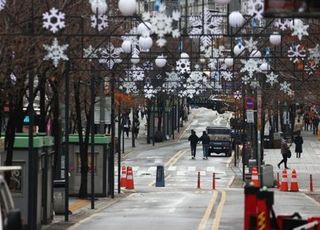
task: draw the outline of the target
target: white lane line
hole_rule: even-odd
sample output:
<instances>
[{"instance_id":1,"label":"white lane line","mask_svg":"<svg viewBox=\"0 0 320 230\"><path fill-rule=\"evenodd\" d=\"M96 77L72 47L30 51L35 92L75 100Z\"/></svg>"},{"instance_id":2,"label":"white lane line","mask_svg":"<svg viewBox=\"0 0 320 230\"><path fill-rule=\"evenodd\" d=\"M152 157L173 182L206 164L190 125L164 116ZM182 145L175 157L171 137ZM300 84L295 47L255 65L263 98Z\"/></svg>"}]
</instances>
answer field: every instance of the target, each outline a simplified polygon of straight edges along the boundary
<instances>
[{"instance_id":1,"label":"white lane line","mask_svg":"<svg viewBox=\"0 0 320 230\"><path fill-rule=\"evenodd\" d=\"M215 171L215 167L207 167L206 171L209 172L214 172Z\"/></svg>"},{"instance_id":2,"label":"white lane line","mask_svg":"<svg viewBox=\"0 0 320 230\"><path fill-rule=\"evenodd\" d=\"M177 171L177 176L182 176L186 175L186 171Z\"/></svg>"},{"instance_id":3,"label":"white lane line","mask_svg":"<svg viewBox=\"0 0 320 230\"><path fill-rule=\"evenodd\" d=\"M157 167L153 166L148 168L148 172L155 172Z\"/></svg>"}]
</instances>

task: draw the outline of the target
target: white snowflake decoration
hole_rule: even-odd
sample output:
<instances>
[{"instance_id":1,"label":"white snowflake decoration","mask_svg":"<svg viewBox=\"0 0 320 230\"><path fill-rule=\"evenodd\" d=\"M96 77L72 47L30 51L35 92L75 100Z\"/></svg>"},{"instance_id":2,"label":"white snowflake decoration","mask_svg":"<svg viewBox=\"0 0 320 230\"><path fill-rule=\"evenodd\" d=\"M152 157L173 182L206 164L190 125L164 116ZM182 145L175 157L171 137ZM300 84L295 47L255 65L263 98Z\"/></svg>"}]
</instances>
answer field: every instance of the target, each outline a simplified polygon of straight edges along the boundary
<instances>
[{"instance_id":1,"label":"white snowflake decoration","mask_svg":"<svg viewBox=\"0 0 320 230\"><path fill-rule=\"evenodd\" d=\"M233 77L233 73L229 71L223 71L222 73L222 77L227 81L232 81Z\"/></svg>"},{"instance_id":2,"label":"white snowflake decoration","mask_svg":"<svg viewBox=\"0 0 320 230\"><path fill-rule=\"evenodd\" d=\"M257 72L261 72L261 69L259 67L259 61L254 59L250 59L246 61L245 60L241 60L242 64L244 64L244 67L241 68L240 72L248 72L250 78L252 78L254 73Z\"/></svg>"},{"instance_id":3,"label":"white snowflake decoration","mask_svg":"<svg viewBox=\"0 0 320 230\"><path fill-rule=\"evenodd\" d=\"M148 84L147 83L144 87L144 93L145 97L150 99L151 98L155 96L156 92L156 91L152 85Z\"/></svg>"},{"instance_id":4,"label":"white snowflake decoration","mask_svg":"<svg viewBox=\"0 0 320 230\"><path fill-rule=\"evenodd\" d=\"M0 0L0 11L3 10L6 4L6 0Z\"/></svg>"},{"instance_id":5,"label":"white snowflake decoration","mask_svg":"<svg viewBox=\"0 0 320 230\"><path fill-rule=\"evenodd\" d=\"M89 59L89 61L92 61L92 59L97 59L98 57L99 49L96 49L92 47L92 46L91 44L88 48L84 48L83 51L83 58Z\"/></svg>"},{"instance_id":6,"label":"white snowflake decoration","mask_svg":"<svg viewBox=\"0 0 320 230\"><path fill-rule=\"evenodd\" d=\"M247 7L248 13L249 15L254 16L254 18L260 21L263 17L264 9L264 1L262 0L249 0L248 3L248 9Z\"/></svg>"},{"instance_id":7,"label":"white snowflake decoration","mask_svg":"<svg viewBox=\"0 0 320 230\"><path fill-rule=\"evenodd\" d=\"M309 73L307 74L309 75L313 75L315 72L317 68L317 64L313 61L309 61L309 63L308 61L304 68L305 72Z\"/></svg>"},{"instance_id":8,"label":"white snowflake decoration","mask_svg":"<svg viewBox=\"0 0 320 230\"><path fill-rule=\"evenodd\" d=\"M152 62L151 61L147 61L143 63L143 69L146 71L150 71L154 69L154 66Z\"/></svg>"},{"instance_id":9,"label":"white snowflake decoration","mask_svg":"<svg viewBox=\"0 0 320 230\"><path fill-rule=\"evenodd\" d=\"M206 36L201 36L202 40L203 41L201 41L204 46L208 46L211 45L212 36L216 37L220 37L223 35L222 28L223 23L223 19L222 15L215 13L211 12L207 7L205 7L203 13L202 13L198 16L191 16L189 20L191 26L191 30L188 35L192 38L198 37L201 35L206 34Z\"/></svg>"},{"instance_id":10,"label":"white snowflake decoration","mask_svg":"<svg viewBox=\"0 0 320 230\"><path fill-rule=\"evenodd\" d=\"M144 70L140 67L133 65L129 71L127 71L127 76L131 78L134 81L143 81L144 77L145 77Z\"/></svg>"},{"instance_id":11,"label":"white snowflake decoration","mask_svg":"<svg viewBox=\"0 0 320 230\"><path fill-rule=\"evenodd\" d=\"M69 45L67 44L65 44L61 46L58 43L58 42L57 38L54 38L54 39L51 46L44 44L43 46L48 53L47 54L43 59L44 60L52 60L54 66L57 67L59 63L59 60L69 60L69 58L64 53L66 49L67 49Z\"/></svg>"},{"instance_id":12,"label":"white snowflake decoration","mask_svg":"<svg viewBox=\"0 0 320 230\"><path fill-rule=\"evenodd\" d=\"M126 93L137 93L138 91L136 84L132 81L132 80L128 79L122 82L122 87L120 88L125 89Z\"/></svg>"},{"instance_id":13,"label":"white snowflake decoration","mask_svg":"<svg viewBox=\"0 0 320 230\"><path fill-rule=\"evenodd\" d=\"M291 97L293 97L295 94L295 92L291 89L290 88L287 94Z\"/></svg>"},{"instance_id":14,"label":"white snowflake decoration","mask_svg":"<svg viewBox=\"0 0 320 230\"><path fill-rule=\"evenodd\" d=\"M308 36L310 34L307 31L307 30L309 27L309 25L304 25L302 20L298 19L295 19L293 25L292 23L292 27L293 31L292 36L297 36L300 41L304 35Z\"/></svg>"},{"instance_id":15,"label":"white snowflake decoration","mask_svg":"<svg viewBox=\"0 0 320 230\"><path fill-rule=\"evenodd\" d=\"M166 91L170 93L175 92L176 89L181 86L181 78L176 72L172 71L173 72L166 72L167 77L163 85Z\"/></svg>"},{"instance_id":16,"label":"white snowflake decoration","mask_svg":"<svg viewBox=\"0 0 320 230\"><path fill-rule=\"evenodd\" d=\"M292 24L291 20L287 19L278 19L274 22L274 26L278 28L283 31L288 30L286 29L291 29L292 25Z\"/></svg>"},{"instance_id":17,"label":"white snowflake decoration","mask_svg":"<svg viewBox=\"0 0 320 230\"><path fill-rule=\"evenodd\" d=\"M253 40L253 39L251 36L249 40L244 40L245 44L244 47L248 49L249 52L253 52L251 51L256 50L259 48L257 48L257 44L258 42Z\"/></svg>"},{"instance_id":18,"label":"white snowflake decoration","mask_svg":"<svg viewBox=\"0 0 320 230\"><path fill-rule=\"evenodd\" d=\"M266 75L267 80L266 78L266 81L268 83L272 86L279 81L277 80L278 76L279 75L277 75L272 72Z\"/></svg>"},{"instance_id":19,"label":"white snowflake decoration","mask_svg":"<svg viewBox=\"0 0 320 230\"><path fill-rule=\"evenodd\" d=\"M245 85L249 84L252 78L250 77L251 76L245 75L241 78L244 85Z\"/></svg>"},{"instance_id":20,"label":"white snowflake decoration","mask_svg":"<svg viewBox=\"0 0 320 230\"><path fill-rule=\"evenodd\" d=\"M108 27L108 19L107 15L101 15L95 16L97 15L92 15L91 18L91 27L98 30L98 31L102 31L104 29Z\"/></svg>"},{"instance_id":21,"label":"white snowflake decoration","mask_svg":"<svg viewBox=\"0 0 320 230\"><path fill-rule=\"evenodd\" d=\"M49 30L54 33L55 33L61 29L65 28L65 14L59 11L58 9L53 8L48 12L43 13L43 26L44 28Z\"/></svg>"},{"instance_id":22,"label":"white snowflake decoration","mask_svg":"<svg viewBox=\"0 0 320 230\"><path fill-rule=\"evenodd\" d=\"M280 90L284 92L284 93L288 93L290 90L290 88L291 84L285 81L282 83L280 83Z\"/></svg>"},{"instance_id":23,"label":"white snowflake decoration","mask_svg":"<svg viewBox=\"0 0 320 230\"><path fill-rule=\"evenodd\" d=\"M242 97L242 96L241 92L237 90L238 91L236 91L233 93L234 97L236 100L240 100Z\"/></svg>"},{"instance_id":24,"label":"white snowflake decoration","mask_svg":"<svg viewBox=\"0 0 320 230\"><path fill-rule=\"evenodd\" d=\"M115 48L112 43L108 43L110 44L105 47L107 48L101 48L100 53L101 51L101 55L99 59L99 63L101 63L106 64L109 69L112 69L114 65L114 64L123 62L122 61L122 59L120 57L122 50L121 48Z\"/></svg>"},{"instance_id":25,"label":"white snowflake decoration","mask_svg":"<svg viewBox=\"0 0 320 230\"><path fill-rule=\"evenodd\" d=\"M319 44L315 44L317 45L313 48L308 49L309 51L309 55L308 59L311 60L312 60L317 64L319 64L320 60L320 49Z\"/></svg>"},{"instance_id":26,"label":"white snowflake decoration","mask_svg":"<svg viewBox=\"0 0 320 230\"><path fill-rule=\"evenodd\" d=\"M180 37L180 33L178 28L174 28L173 28L175 23L177 27L178 27L178 23L177 23L180 19L181 16L179 11L173 11L172 16L172 17L166 15L166 6L162 3L158 12L153 12L153 15L148 12L143 13L142 17L145 22L150 20L151 28L151 33L154 33L158 35L158 39L156 42L159 47L163 47L166 43L166 39L164 35L171 34L173 38L177 38Z\"/></svg>"},{"instance_id":27,"label":"white snowflake decoration","mask_svg":"<svg viewBox=\"0 0 320 230\"><path fill-rule=\"evenodd\" d=\"M301 45L299 44L295 46L293 44L288 51L288 56L291 62L292 60L294 64L295 63L300 59L304 60L304 59L306 56L306 52L305 48Z\"/></svg>"},{"instance_id":28,"label":"white snowflake decoration","mask_svg":"<svg viewBox=\"0 0 320 230\"><path fill-rule=\"evenodd\" d=\"M189 60L187 59L178 59L180 60L176 61L176 69L178 73L182 74L186 73L190 73L191 69L191 64Z\"/></svg>"}]
</instances>

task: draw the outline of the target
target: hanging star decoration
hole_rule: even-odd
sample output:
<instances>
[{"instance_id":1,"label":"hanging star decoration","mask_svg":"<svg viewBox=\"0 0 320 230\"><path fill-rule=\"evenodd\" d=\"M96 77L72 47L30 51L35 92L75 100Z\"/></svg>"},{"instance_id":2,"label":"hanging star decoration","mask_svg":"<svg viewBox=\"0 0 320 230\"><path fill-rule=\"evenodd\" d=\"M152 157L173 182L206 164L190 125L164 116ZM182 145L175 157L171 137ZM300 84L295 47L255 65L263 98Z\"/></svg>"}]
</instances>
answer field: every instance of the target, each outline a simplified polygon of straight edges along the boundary
<instances>
[{"instance_id":1,"label":"hanging star decoration","mask_svg":"<svg viewBox=\"0 0 320 230\"><path fill-rule=\"evenodd\" d=\"M291 84L285 81L282 83L280 83L280 90L284 92L284 93L288 93L290 90L290 88Z\"/></svg>"},{"instance_id":2,"label":"hanging star decoration","mask_svg":"<svg viewBox=\"0 0 320 230\"><path fill-rule=\"evenodd\" d=\"M88 48L84 48L83 51L83 58L88 59L90 60L88 61L92 61L92 59L96 59L100 56L98 56L99 52L99 49L93 48L92 45L88 45L90 46Z\"/></svg>"},{"instance_id":3,"label":"hanging star decoration","mask_svg":"<svg viewBox=\"0 0 320 230\"><path fill-rule=\"evenodd\" d=\"M303 21L299 19L294 19L292 24L292 28L293 32L292 31L292 36L297 36L300 41L304 35L306 36L310 35L309 34L307 30L309 27L309 25L304 25Z\"/></svg>"},{"instance_id":4,"label":"hanging star decoration","mask_svg":"<svg viewBox=\"0 0 320 230\"><path fill-rule=\"evenodd\" d=\"M242 95L240 91L238 90L234 92L234 97L236 100L240 100L242 97Z\"/></svg>"},{"instance_id":5,"label":"hanging star decoration","mask_svg":"<svg viewBox=\"0 0 320 230\"><path fill-rule=\"evenodd\" d=\"M163 85L163 87L168 93L172 93L176 91L181 85L181 80L182 80L179 74L178 74L174 71L170 71L172 72L166 72L167 77Z\"/></svg>"},{"instance_id":6,"label":"hanging star decoration","mask_svg":"<svg viewBox=\"0 0 320 230\"><path fill-rule=\"evenodd\" d=\"M280 29L280 30L284 31L288 29L291 29L292 27L292 21L288 19L277 19L276 21L275 19L274 25L275 27Z\"/></svg>"},{"instance_id":7,"label":"hanging star decoration","mask_svg":"<svg viewBox=\"0 0 320 230\"><path fill-rule=\"evenodd\" d=\"M277 75L272 72L268 74L266 74L266 82L270 84L272 86L279 81L277 79L278 77L278 75Z\"/></svg>"},{"instance_id":8,"label":"hanging star decoration","mask_svg":"<svg viewBox=\"0 0 320 230\"><path fill-rule=\"evenodd\" d=\"M254 73L259 72L261 72L261 69L259 67L259 61L251 58L252 59L245 60L241 60L241 63L244 64L244 67L241 68L240 72L248 72L249 77L252 78Z\"/></svg>"},{"instance_id":9,"label":"hanging star decoration","mask_svg":"<svg viewBox=\"0 0 320 230\"><path fill-rule=\"evenodd\" d=\"M264 1L262 0L249 0L247 6L248 14L252 16L259 21L263 19L264 7Z\"/></svg>"},{"instance_id":10,"label":"hanging star decoration","mask_svg":"<svg viewBox=\"0 0 320 230\"><path fill-rule=\"evenodd\" d=\"M47 54L43 59L44 60L52 60L54 66L57 67L59 63L60 60L69 60L68 56L64 53L67 49L69 45L67 44L65 44L61 46L58 43L58 42L57 38L54 38L54 39L51 46L44 44L43 46L48 53Z\"/></svg>"},{"instance_id":11,"label":"hanging star decoration","mask_svg":"<svg viewBox=\"0 0 320 230\"><path fill-rule=\"evenodd\" d=\"M106 64L109 69L112 69L114 65L114 64L123 62L120 56L122 49L120 48L115 48L113 44L111 43L104 48L101 48L100 50L100 54L99 63Z\"/></svg>"},{"instance_id":12,"label":"hanging star decoration","mask_svg":"<svg viewBox=\"0 0 320 230\"><path fill-rule=\"evenodd\" d=\"M101 15L95 16L97 15L92 15L91 18L91 27L98 30L98 31L102 31L103 29L107 28L109 24L108 23L108 19L107 15Z\"/></svg>"},{"instance_id":13,"label":"hanging star decoration","mask_svg":"<svg viewBox=\"0 0 320 230\"><path fill-rule=\"evenodd\" d=\"M288 56L291 62L292 60L293 62L294 63L295 63L299 61L300 59L303 60L306 56L306 51L304 47L305 46L303 46L299 44L298 45L294 45L290 46L290 47L288 51Z\"/></svg>"},{"instance_id":14,"label":"hanging star decoration","mask_svg":"<svg viewBox=\"0 0 320 230\"><path fill-rule=\"evenodd\" d=\"M320 49L319 44L315 44L317 45L313 48L308 49L309 53L308 59L311 60L313 60L315 63L316 64L318 65L320 61Z\"/></svg>"},{"instance_id":15,"label":"hanging star decoration","mask_svg":"<svg viewBox=\"0 0 320 230\"><path fill-rule=\"evenodd\" d=\"M253 39L251 36L249 40L244 40L245 44L244 47L248 49L249 52L253 52L251 51L256 50L259 48L257 48L257 44L258 42L253 40Z\"/></svg>"},{"instance_id":16,"label":"hanging star decoration","mask_svg":"<svg viewBox=\"0 0 320 230\"><path fill-rule=\"evenodd\" d=\"M164 47L167 41L165 37L166 35L171 34L173 38L177 38L180 37L180 31L179 33L178 23L180 19L181 15L179 11L174 10L172 13L172 16L167 16L166 12L166 8L165 4L161 3L159 7L158 11L153 12L153 14L150 14L150 12L144 12L142 16L143 20L146 22L150 22L151 26L151 33L158 35L158 39L156 42L159 47Z\"/></svg>"},{"instance_id":17,"label":"hanging star decoration","mask_svg":"<svg viewBox=\"0 0 320 230\"><path fill-rule=\"evenodd\" d=\"M58 9L52 8L47 12L43 13L43 28L50 30L53 33L55 33L61 29L65 28L65 14L59 11Z\"/></svg>"}]
</instances>

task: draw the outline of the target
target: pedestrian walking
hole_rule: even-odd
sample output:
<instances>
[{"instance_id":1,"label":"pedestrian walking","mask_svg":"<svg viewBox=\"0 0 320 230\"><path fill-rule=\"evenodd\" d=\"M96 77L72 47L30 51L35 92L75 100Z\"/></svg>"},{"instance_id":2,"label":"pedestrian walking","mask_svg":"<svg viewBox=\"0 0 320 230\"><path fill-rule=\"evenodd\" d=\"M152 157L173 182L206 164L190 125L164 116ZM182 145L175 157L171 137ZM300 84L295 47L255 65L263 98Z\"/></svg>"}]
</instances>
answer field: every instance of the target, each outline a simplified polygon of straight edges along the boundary
<instances>
[{"instance_id":1,"label":"pedestrian walking","mask_svg":"<svg viewBox=\"0 0 320 230\"><path fill-rule=\"evenodd\" d=\"M283 162L284 163L285 169L290 169L287 166L287 159L291 157L290 146L288 143L288 141L284 138L282 138L281 141L281 148L282 160L277 164L279 165L277 165L280 170L280 166Z\"/></svg>"},{"instance_id":2,"label":"pedestrian walking","mask_svg":"<svg viewBox=\"0 0 320 230\"><path fill-rule=\"evenodd\" d=\"M208 159L208 155L209 147L210 139L206 132L207 131L203 131L203 133L201 137L200 136L199 141L203 142L202 143L203 151L203 159Z\"/></svg>"},{"instance_id":3,"label":"pedestrian walking","mask_svg":"<svg viewBox=\"0 0 320 230\"><path fill-rule=\"evenodd\" d=\"M295 147L296 156L297 158L301 158L302 148L303 143L303 139L299 131L297 135L294 139Z\"/></svg>"},{"instance_id":4,"label":"pedestrian walking","mask_svg":"<svg viewBox=\"0 0 320 230\"><path fill-rule=\"evenodd\" d=\"M133 131L135 138L137 138L139 133L140 123L139 119L137 118L135 118L133 126Z\"/></svg>"},{"instance_id":5,"label":"pedestrian walking","mask_svg":"<svg viewBox=\"0 0 320 230\"><path fill-rule=\"evenodd\" d=\"M191 155L192 159L195 159L196 153L197 144L199 140L198 136L197 136L195 131L193 130L191 130L191 134L188 139L189 142L190 140L191 151Z\"/></svg>"},{"instance_id":6,"label":"pedestrian walking","mask_svg":"<svg viewBox=\"0 0 320 230\"><path fill-rule=\"evenodd\" d=\"M126 116L123 121L123 129L126 134L127 139L129 137L129 133L131 124L130 118L127 116Z\"/></svg>"},{"instance_id":7,"label":"pedestrian walking","mask_svg":"<svg viewBox=\"0 0 320 230\"><path fill-rule=\"evenodd\" d=\"M316 135L318 134L319 118L318 114L315 114L312 121L313 123L313 134Z\"/></svg>"}]
</instances>

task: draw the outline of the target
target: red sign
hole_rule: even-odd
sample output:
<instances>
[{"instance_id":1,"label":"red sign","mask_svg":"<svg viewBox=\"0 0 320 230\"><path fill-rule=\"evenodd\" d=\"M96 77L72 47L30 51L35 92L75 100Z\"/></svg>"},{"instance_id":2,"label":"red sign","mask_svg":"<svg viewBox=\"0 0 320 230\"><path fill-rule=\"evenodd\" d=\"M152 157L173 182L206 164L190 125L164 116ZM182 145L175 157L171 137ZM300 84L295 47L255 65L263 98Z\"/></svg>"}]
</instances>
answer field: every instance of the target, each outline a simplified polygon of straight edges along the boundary
<instances>
[{"instance_id":1,"label":"red sign","mask_svg":"<svg viewBox=\"0 0 320 230\"><path fill-rule=\"evenodd\" d=\"M265 0L264 12L264 16L267 17L315 17L320 15L320 1L318 0Z\"/></svg>"}]
</instances>

